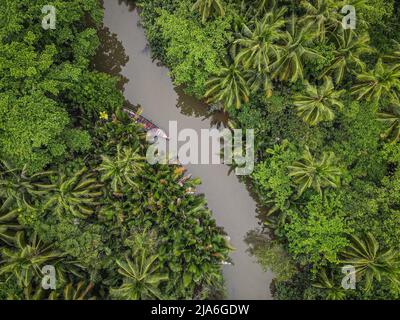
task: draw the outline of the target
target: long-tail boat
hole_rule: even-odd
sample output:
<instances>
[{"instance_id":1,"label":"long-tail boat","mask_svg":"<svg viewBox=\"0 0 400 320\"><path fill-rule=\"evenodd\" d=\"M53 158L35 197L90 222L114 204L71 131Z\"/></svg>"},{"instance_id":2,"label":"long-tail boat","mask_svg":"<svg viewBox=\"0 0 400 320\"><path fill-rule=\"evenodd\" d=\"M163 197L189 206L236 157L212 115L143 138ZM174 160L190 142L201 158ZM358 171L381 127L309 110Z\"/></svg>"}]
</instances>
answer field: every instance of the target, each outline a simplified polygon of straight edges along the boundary
<instances>
[{"instance_id":1,"label":"long-tail boat","mask_svg":"<svg viewBox=\"0 0 400 320\"><path fill-rule=\"evenodd\" d=\"M139 123L143 125L145 130L149 132L150 130L152 134L152 135L163 138L164 139L169 139L165 132L149 120L144 117L143 116L136 113L132 110L127 108L122 109L132 118L134 119L136 123Z\"/></svg>"},{"instance_id":2,"label":"long-tail boat","mask_svg":"<svg viewBox=\"0 0 400 320\"><path fill-rule=\"evenodd\" d=\"M169 137L165 134L163 130L158 127L153 123L149 120L142 116L136 113L132 110L127 108L122 109L129 115L129 117L135 120L135 122L139 123L143 125L146 131L151 131L154 136L160 137L164 139L169 139ZM178 181L178 184L182 187L183 187L184 183L192 177L192 174L190 174L185 176ZM194 189L190 188L186 190L186 193L190 194L194 194ZM171 164L175 164L180 165L179 159L178 161L177 159Z\"/></svg>"}]
</instances>

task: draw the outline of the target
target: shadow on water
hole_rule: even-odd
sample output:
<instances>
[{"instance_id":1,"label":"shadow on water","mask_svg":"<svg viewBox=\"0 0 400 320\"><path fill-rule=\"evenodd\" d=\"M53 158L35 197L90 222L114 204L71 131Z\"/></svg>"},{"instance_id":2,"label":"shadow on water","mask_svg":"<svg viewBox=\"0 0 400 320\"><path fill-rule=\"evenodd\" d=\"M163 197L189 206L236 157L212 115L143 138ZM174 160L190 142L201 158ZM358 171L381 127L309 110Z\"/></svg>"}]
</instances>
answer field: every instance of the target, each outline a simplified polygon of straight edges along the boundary
<instances>
[{"instance_id":1,"label":"shadow on water","mask_svg":"<svg viewBox=\"0 0 400 320\"><path fill-rule=\"evenodd\" d=\"M107 73L113 76L120 78L118 85L118 89L123 90L125 85L129 80L121 75L122 69L129 61L129 57L125 53L122 43L118 39L117 35L110 32L109 27L102 26L98 31L98 35L101 40L101 43L96 54L96 55L92 61L92 67L97 70L103 72Z\"/></svg>"},{"instance_id":2,"label":"shadow on water","mask_svg":"<svg viewBox=\"0 0 400 320\"><path fill-rule=\"evenodd\" d=\"M228 126L229 117L227 112L222 111L218 110L214 111L210 110L209 105L185 93L183 86L179 86L174 89L178 95L177 107L183 115L189 116L193 116L197 118L201 118L203 120L210 120L211 126L217 128L224 127Z\"/></svg>"}]
</instances>

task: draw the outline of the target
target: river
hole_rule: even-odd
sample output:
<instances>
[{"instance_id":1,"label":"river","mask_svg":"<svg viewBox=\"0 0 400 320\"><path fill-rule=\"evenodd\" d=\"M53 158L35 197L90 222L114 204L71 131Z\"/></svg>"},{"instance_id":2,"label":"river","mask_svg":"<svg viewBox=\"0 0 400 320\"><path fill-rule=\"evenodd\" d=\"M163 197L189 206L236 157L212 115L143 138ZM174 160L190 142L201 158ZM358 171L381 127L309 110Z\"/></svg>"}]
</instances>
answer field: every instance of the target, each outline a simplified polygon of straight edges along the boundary
<instances>
[{"instance_id":1,"label":"river","mask_svg":"<svg viewBox=\"0 0 400 320\"><path fill-rule=\"evenodd\" d=\"M215 125L215 118L206 117L206 105L184 94L180 88L175 88L169 75L169 70L152 59L143 28L139 24L140 19L134 5L120 0L104 0L104 25L99 33L102 43L95 61L96 68L114 75L121 75L125 78L121 83L124 89L125 100L134 105L140 104L143 108L143 115L168 132L169 121L177 121L178 129L192 128L200 134L200 129L207 129ZM269 272L265 273L256 262L247 252L248 246L244 240L249 231L261 229L257 216L257 204L246 187L233 173L229 175L229 168L225 165L187 165L188 171L202 180L202 185L198 187L199 192L204 194L216 220L218 225L223 227L231 239L231 243L236 249L231 255L233 265L224 265L223 270L228 299L271 299L271 294L269 288L273 275Z\"/></svg>"}]
</instances>

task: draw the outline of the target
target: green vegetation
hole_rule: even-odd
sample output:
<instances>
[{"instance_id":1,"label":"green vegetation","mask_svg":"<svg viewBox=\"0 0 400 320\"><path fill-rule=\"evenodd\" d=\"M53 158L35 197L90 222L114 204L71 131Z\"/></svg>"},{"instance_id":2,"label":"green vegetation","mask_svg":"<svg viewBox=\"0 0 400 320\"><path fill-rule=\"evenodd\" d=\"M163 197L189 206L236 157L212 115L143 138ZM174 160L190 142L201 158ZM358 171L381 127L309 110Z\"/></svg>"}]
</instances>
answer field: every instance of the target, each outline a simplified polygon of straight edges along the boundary
<instances>
[{"instance_id":1,"label":"green vegetation","mask_svg":"<svg viewBox=\"0 0 400 320\"><path fill-rule=\"evenodd\" d=\"M180 299L210 298L223 294L221 268L222 262L227 260L229 251L223 232L216 224L204 198L192 192L201 181L184 178L184 169L178 166L150 165L144 160L147 148L144 129L121 111L124 101L121 91L116 86L120 79L93 70L90 63L99 45L97 30L102 18L102 8L97 0L64 0L50 1L58 8L57 30L43 30L41 24L41 9L49 1L7 0L0 3L0 273L0 299L59 299L72 300L95 299L149 299L153 298ZM222 48L225 41L222 37L203 52L212 48L210 57L196 56L194 47L191 64L176 64L178 77L190 69L196 72L191 78L183 78L182 83L194 79L199 91L208 77L198 81L196 77L218 70L219 54L214 52L214 48ZM56 290L42 290L43 268L46 264L54 266L56 274ZM196 39L200 40L227 23L221 22L206 32L195 24L190 23L199 33ZM208 62L204 70L198 71L193 66L203 59ZM177 53L173 50L167 54L172 57ZM185 28L188 37L194 36Z\"/></svg>"},{"instance_id":2,"label":"green vegetation","mask_svg":"<svg viewBox=\"0 0 400 320\"><path fill-rule=\"evenodd\" d=\"M309 0L294 1L274 0L243 1L239 0L207 1L181 0L141 0L140 4L142 18L154 55L168 66L177 84L185 84L187 92L203 97L213 104L221 105L230 115L232 123L241 128L255 129L256 165L251 180L260 202L268 211L264 219L269 235L252 235L252 252L266 270L270 268L277 274L272 289L277 299L399 299L400 217L399 207L400 166L399 127L400 83L399 37L400 33L399 4L396 0L351 1ZM341 287L343 275L340 268L350 263L356 268L357 282L356 290L346 290ZM343 29L341 9L347 3L356 7L357 25L355 30ZM202 63L194 63L194 52L201 52ZM191 66L185 81L180 66ZM182 25L194 31L190 37L183 35Z\"/></svg>"}]
</instances>

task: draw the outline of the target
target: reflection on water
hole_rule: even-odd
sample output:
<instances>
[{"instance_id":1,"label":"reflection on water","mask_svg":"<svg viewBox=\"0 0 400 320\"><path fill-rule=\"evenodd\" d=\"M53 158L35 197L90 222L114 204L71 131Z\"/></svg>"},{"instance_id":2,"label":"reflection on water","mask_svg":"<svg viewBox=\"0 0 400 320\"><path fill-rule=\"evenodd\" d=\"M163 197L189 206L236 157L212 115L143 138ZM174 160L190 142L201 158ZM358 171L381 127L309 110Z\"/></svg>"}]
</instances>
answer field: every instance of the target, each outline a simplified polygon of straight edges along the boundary
<instances>
[{"instance_id":1,"label":"reflection on water","mask_svg":"<svg viewBox=\"0 0 400 320\"><path fill-rule=\"evenodd\" d=\"M93 64L100 70L108 72L114 75L124 75L124 96L128 103L142 106L144 116L159 126L167 132L169 121L176 121L179 129L192 128L200 135L200 131L215 126L226 126L228 119L225 112L210 112L205 104L185 94L182 89L174 86L169 75L169 70L152 59L144 32L140 26L138 14L131 1L113 0L107 0L103 3L105 8L104 27L98 34L104 42ZM269 288L272 277L271 273L263 271L248 251L249 246L245 241L249 231L263 229L256 217L259 212L258 206L244 184L234 175L229 173L229 167L222 165L188 165L187 170L195 176L200 177L202 182L198 189L198 193L203 193L208 201L208 206L212 211L218 225L223 227L231 239L231 244L237 249L230 255L234 265L224 265L224 276L226 283L228 298L233 299L271 299Z\"/></svg>"},{"instance_id":2,"label":"reflection on water","mask_svg":"<svg viewBox=\"0 0 400 320\"><path fill-rule=\"evenodd\" d=\"M229 118L227 113L222 111L210 111L208 105L185 93L183 88L180 86L175 88L175 90L178 95L177 108L179 108L181 113L187 116L193 116L199 118L203 120L209 119L212 126L218 128L223 127L227 127Z\"/></svg>"},{"instance_id":3,"label":"reflection on water","mask_svg":"<svg viewBox=\"0 0 400 320\"><path fill-rule=\"evenodd\" d=\"M129 57L125 53L122 43L118 39L117 35L111 33L108 27L102 26L97 33L101 41L100 47L95 56L92 62L93 68L99 71L105 72L120 78L120 80L118 83L118 89L123 90L124 86L129 80L121 75L122 68L129 61Z\"/></svg>"}]
</instances>

